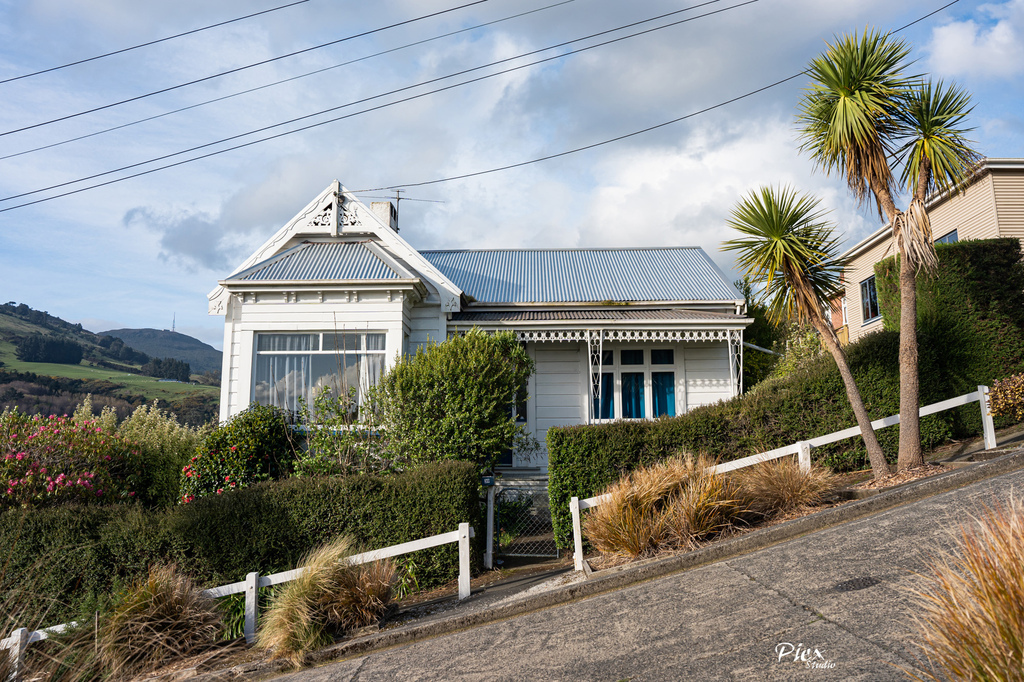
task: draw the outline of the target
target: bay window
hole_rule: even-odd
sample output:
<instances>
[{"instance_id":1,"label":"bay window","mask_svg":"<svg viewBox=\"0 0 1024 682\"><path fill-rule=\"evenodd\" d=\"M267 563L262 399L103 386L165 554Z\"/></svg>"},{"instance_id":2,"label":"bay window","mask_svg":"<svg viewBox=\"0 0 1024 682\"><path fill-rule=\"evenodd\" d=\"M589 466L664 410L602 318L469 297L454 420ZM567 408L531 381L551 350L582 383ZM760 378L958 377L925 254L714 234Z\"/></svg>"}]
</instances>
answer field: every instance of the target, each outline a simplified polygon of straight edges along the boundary
<instances>
[{"instance_id":1,"label":"bay window","mask_svg":"<svg viewBox=\"0 0 1024 682\"><path fill-rule=\"evenodd\" d=\"M298 412L300 399L311 405L313 397L328 386L335 395L351 395L353 413L362 402L369 388L377 383L385 367L385 334L369 332L329 332L306 333L256 333L255 338L255 356L253 366L253 396L260 404L276 406L290 412Z\"/></svg>"}]
</instances>

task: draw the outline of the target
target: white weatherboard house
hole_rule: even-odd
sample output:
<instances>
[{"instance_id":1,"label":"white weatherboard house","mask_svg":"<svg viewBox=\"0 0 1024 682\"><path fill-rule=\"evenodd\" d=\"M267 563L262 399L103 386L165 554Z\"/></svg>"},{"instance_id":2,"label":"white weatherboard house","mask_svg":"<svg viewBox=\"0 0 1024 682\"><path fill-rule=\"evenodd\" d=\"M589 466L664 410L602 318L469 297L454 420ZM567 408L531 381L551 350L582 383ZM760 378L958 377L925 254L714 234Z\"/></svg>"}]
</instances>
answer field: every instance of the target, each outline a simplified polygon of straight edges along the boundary
<instances>
[{"instance_id":1,"label":"white weatherboard house","mask_svg":"<svg viewBox=\"0 0 1024 682\"><path fill-rule=\"evenodd\" d=\"M704 251L695 247L597 249L456 250L418 251L398 235L396 213L390 201L365 206L336 181L246 260L209 295L209 313L225 318L224 355L220 416L223 421L255 401L295 410L298 400L325 385L355 387L359 397L399 356L471 328L514 331L537 365L528 385L529 400L519 405L517 417L542 444L549 427L621 419L647 419L684 413L693 407L732 397L740 393L743 330L752 320L744 316L744 300ZM528 460L515 454L503 463L510 473L545 475L548 457L543 453Z\"/></svg>"}]
</instances>

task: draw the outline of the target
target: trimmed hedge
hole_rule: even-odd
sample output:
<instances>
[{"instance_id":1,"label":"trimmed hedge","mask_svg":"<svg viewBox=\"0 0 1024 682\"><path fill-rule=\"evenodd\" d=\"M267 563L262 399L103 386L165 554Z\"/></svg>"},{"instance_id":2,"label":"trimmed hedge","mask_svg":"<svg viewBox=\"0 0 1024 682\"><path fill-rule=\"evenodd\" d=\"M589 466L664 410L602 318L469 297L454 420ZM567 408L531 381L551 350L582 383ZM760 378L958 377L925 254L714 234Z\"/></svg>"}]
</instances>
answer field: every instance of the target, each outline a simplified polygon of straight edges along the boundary
<instances>
[{"instance_id":1,"label":"trimmed hedge","mask_svg":"<svg viewBox=\"0 0 1024 682\"><path fill-rule=\"evenodd\" d=\"M204 588L237 581L253 570L266 574L294 568L305 551L347 532L370 550L450 531L467 521L480 532L479 474L473 464L465 462L440 462L388 477L300 478L265 483L223 495L204 498L166 510L146 510L138 506L113 508L67 506L58 508L13 510L0 514L0 546L7 548L6 575L30 586L38 594L58 597L63 602L53 608L46 621L60 622L74 617L82 606L145 573L153 562L175 562ZM416 553L417 578L422 588L444 584L458 576L458 546L453 544ZM473 551L474 570L480 570L483 533L478 532Z\"/></svg>"},{"instance_id":2,"label":"trimmed hedge","mask_svg":"<svg viewBox=\"0 0 1024 682\"><path fill-rule=\"evenodd\" d=\"M692 410L685 415L648 422L622 422L554 428L548 430L549 490L556 540L561 547L571 546L570 498L593 496L628 472L683 450L708 453L724 462L857 425L832 356L823 356L786 378L766 381L742 397ZM919 337L919 368L922 404L928 404L973 391L977 386L1024 369L1024 276L1018 240L997 240L939 246L940 272L930 285L922 284L923 316ZM899 413L898 332L883 330L846 347L852 370L872 420ZM922 444L926 449L938 446L950 438L978 434L981 429L980 412L976 403L921 419ZM814 449L813 459L838 471L864 467L867 456L860 438ZM890 260L877 266L884 315L893 315L892 290L882 281L892 273ZM897 458L898 425L876 432L890 462Z\"/></svg>"}]
</instances>

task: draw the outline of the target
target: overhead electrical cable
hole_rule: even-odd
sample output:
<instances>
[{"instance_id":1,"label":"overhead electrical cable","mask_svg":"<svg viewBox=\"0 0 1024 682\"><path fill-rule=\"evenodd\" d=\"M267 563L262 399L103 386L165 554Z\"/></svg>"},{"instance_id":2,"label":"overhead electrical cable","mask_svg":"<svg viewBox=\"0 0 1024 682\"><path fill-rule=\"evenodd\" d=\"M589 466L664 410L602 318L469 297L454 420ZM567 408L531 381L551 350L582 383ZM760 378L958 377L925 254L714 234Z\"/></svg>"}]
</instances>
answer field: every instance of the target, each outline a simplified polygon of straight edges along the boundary
<instances>
[{"instance_id":1,"label":"overhead electrical cable","mask_svg":"<svg viewBox=\"0 0 1024 682\"><path fill-rule=\"evenodd\" d=\"M121 167L49 186L0 198L0 202L7 201L48 191L128 170L221 144L373 100L519 59L646 23L722 1L718 0L709 0L691 7L565 42L431 79L320 111L266 126L250 131ZM121 178L127 179L238 149L289 135L463 86L604 46L755 3L761 0L746 0L741 3L598 43L460 82L305 126L223 149ZM93 187L111 184L107 182Z\"/></svg>"},{"instance_id":2,"label":"overhead electrical cable","mask_svg":"<svg viewBox=\"0 0 1024 682\"><path fill-rule=\"evenodd\" d=\"M553 154L499 167L434 180L391 185L367 189L355 190L350 193L356 194L438 184L517 168L577 153L626 139L667 126L727 105L783 84L806 74L806 70L733 98L677 118L639 130L595 143ZM961 0L954 0L927 14L892 31L898 33L937 14Z\"/></svg>"},{"instance_id":3,"label":"overhead electrical cable","mask_svg":"<svg viewBox=\"0 0 1024 682\"><path fill-rule=\"evenodd\" d=\"M218 78L330 46L444 14L487 2L490 0L473 0L475 1L458 6L348 36L332 41L238 67L207 76L126 99L53 119L0 133L0 137L41 127L121 105Z\"/></svg>"},{"instance_id":4,"label":"overhead electrical cable","mask_svg":"<svg viewBox=\"0 0 1024 682\"><path fill-rule=\"evenodd\" d=\"M186 31L173 35L83 59L21 75L0 80L0 85L11 82L63 69L157 44L215 28L240 21L308 2L310 0L297 0L297 1L206 26Z\"/></svg>"},{"instance_id":5,"label":"overhead electrical cable","mask_svg":"<svg viewBox=\"0 0 1024 682\"><path fill-rule=\"evenodd\" d=\"M376 188L356 190L351 193L356 194L441 183L478 175L482 175L532 164L587 150L654 130L719 108L767 90L805 75L805 70L791 76L776 81L770 84L686 115L630 133L625 134L606 140L570 150L514 164L463 175L423 182L390 185ZM102 187L122 181L218 154L231 150L227 149L119 178L36 200L0 209L1 213ZM939 8L893 31L897 33L926 19L959 2L959 0L953 0ZM252 145L265 140L257 140L232 148L233 149ZM299 131L291 131L265 139L271 139Z\"/></svg>"},{"instance_id":6,"label":"overhead electrical cable","mask_svg":"<svg viewBox=\"0 0 1024 682\"><path fill-rule=\"evenodd\" d=\"M101 130L0 157L0 161L48 149L100 135L211 104L315 75L363 61L445 38L486 27L574 2L576 0L563 0L556 3L511 15L502 18L449 32L382 51L266 84L247 89L231 94L222 96Z\"/></svg>"}]
</instances>

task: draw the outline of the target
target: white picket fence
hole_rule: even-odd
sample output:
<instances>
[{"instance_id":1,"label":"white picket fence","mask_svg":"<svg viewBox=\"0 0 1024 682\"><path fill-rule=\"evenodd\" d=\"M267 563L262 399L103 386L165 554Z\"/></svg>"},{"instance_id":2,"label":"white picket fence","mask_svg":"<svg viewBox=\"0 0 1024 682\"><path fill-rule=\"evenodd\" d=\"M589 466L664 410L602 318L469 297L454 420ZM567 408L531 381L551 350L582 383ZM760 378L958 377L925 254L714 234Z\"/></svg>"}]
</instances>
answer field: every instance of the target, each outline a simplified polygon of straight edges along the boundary
<instances>
[{"instance_id":1,"label":"white picket fence","mask_svg":"<svg viewBox=\"0 0 1024 682\"><path fill-rule=\"evenodd\" d=\"M860 435L859 426L846 429L792 444L787 446L718 465L712 468L713 473L723 473L796 454L801 470L808 471L811 465L810 449ZM987 386L979 386L977 391L920 408L919 415L926 416L975 402L980 402L985 449L990 450L996 447L994 423L990 412ZM581 500L577 497L571 497L570 504L574 541L574 563L576 571L583 571L583 553L580 511L598 506L609 499L607 494ZM898 424L900 419L898 414L871 422L875 430Z\"/></svg>"},{"instance_id":2,"label":"white picket fence","mask_svg":"<svg viewBox=\"0 0 1024 682\"><path fill-rule=\"evenodd\" d=\"M470 596L470 539L475 537L475 530L467 523L460 523L457 530L348 557L349 564L358 565L387 558L399 556L421 550L457 542L459 550L458 600L464 600ZM245 607L244 630L246 642L251 645L255 638L258 615L258 589L297 580L306 569L298 568L292 570L264 576L256 572L249 573L243 581L204 590L203 595L212 598L219 598L239 593L245 593ZM9 638L0 641L0 651L7 649L15 664L12 680L16 681L20 673L21 662L28 644L46 639L51 635L60 633L77 623L68 623L34 631L23 628L16 629Z\"/></svg>"}]
</instances>

